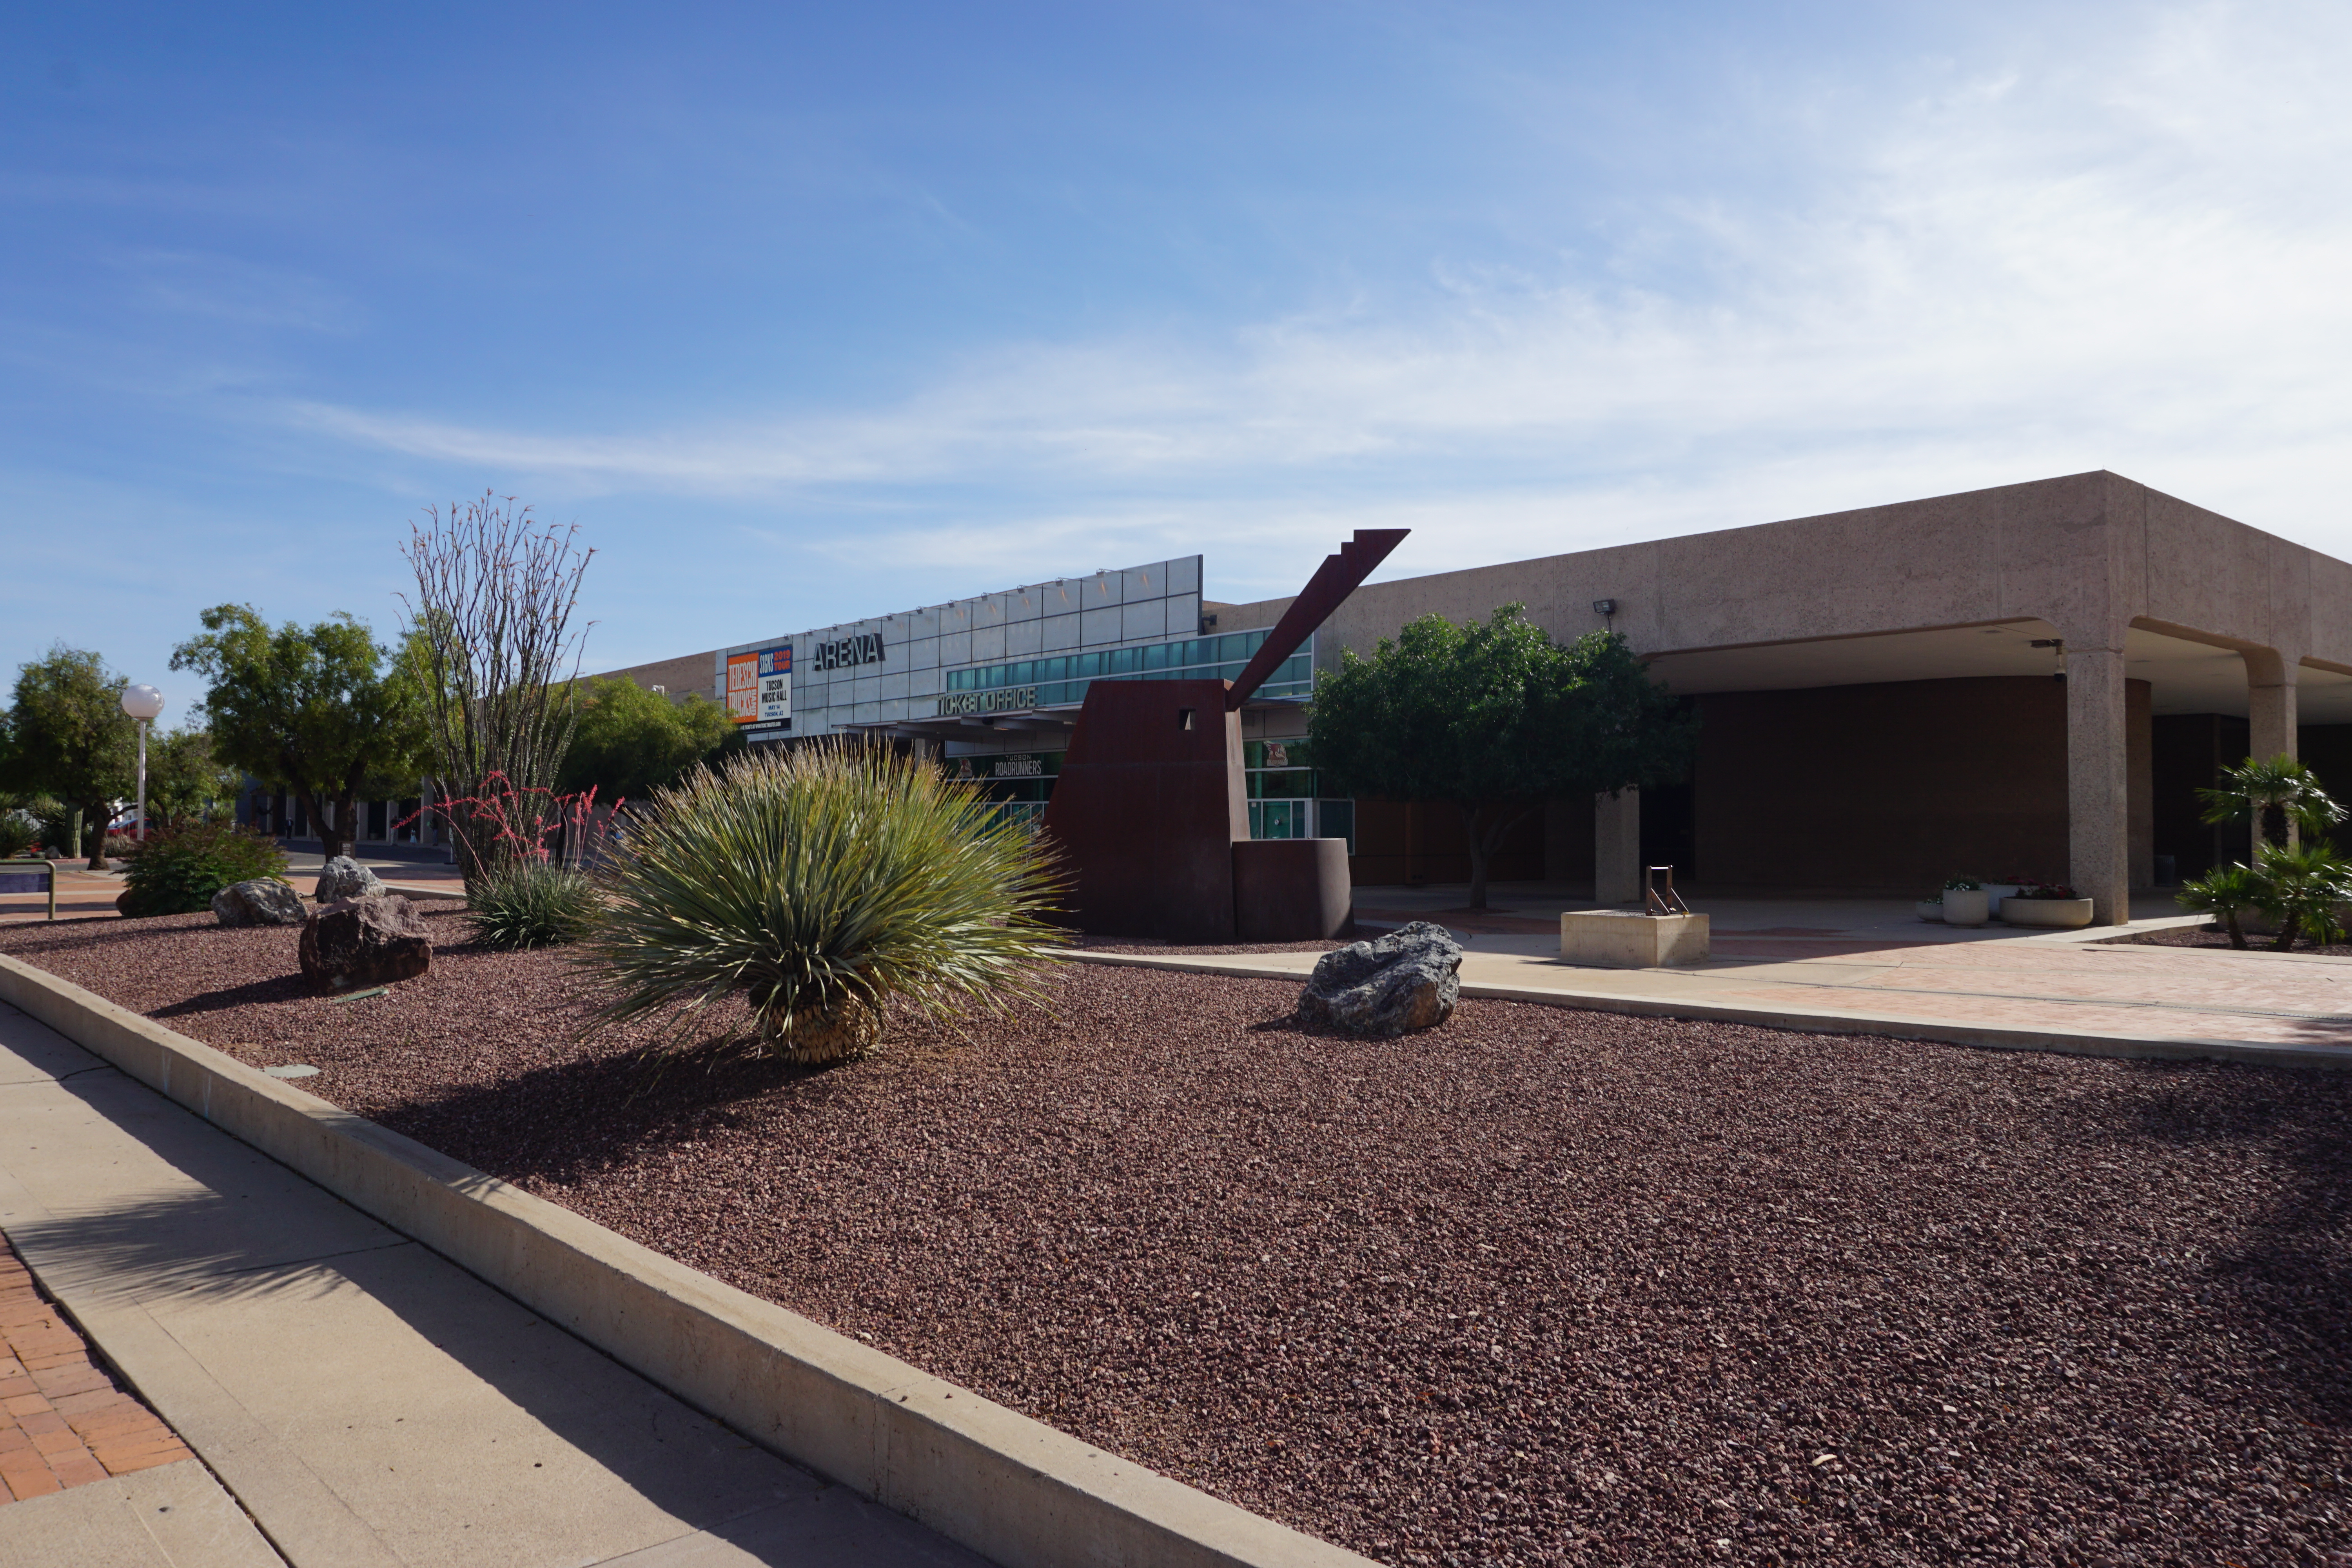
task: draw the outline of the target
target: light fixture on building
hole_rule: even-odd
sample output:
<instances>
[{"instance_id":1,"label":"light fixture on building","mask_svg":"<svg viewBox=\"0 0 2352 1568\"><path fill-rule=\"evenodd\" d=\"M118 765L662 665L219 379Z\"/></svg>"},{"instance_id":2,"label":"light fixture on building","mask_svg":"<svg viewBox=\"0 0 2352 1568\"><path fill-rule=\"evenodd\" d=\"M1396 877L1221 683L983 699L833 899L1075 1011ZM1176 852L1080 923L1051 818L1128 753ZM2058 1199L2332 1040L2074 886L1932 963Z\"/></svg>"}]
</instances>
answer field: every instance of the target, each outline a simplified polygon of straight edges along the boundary
<instances>
[{"instance_id":1,"label":"light fixture on building","mask_svg":"<svg viewBox=\"0 0 2352 1568\"><path fill-rule=\"evenodd\" d=\"M2063 683L2066 679L2064 645L2063 638L2042 638L2031 640L2030 647L2036 648L2049 648L2054 650L2054 659L2055 667L2053 673L2053 680Z\"/></svg>"},{"instance_id":2,"label":"light fixture on building","mask_svg":"<svg viewBox=\"0 0 2352 1568\"><path fill-rule=\"evenodd\" d=\"M1593 611L1606 617L1613 616L1617 607L1617 602L1612 598L1605 598L1593 601L1591 606Z\"/></svg>"}]
</instances>

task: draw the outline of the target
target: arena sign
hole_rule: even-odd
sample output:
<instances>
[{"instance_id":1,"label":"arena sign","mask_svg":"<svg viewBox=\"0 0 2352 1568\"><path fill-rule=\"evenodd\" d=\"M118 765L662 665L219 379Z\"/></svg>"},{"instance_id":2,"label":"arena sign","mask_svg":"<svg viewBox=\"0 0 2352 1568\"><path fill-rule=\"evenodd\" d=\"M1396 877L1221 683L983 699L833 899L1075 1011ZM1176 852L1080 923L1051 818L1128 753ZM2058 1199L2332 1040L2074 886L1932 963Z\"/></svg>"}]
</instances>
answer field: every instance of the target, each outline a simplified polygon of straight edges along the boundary
<instances>
[{"instance_id":1,"label":"arena sign","mask_svg":"<svg viewBox=\"0 0 2352 1568\"><path fill-rule=\"evenodd\" d=\"M861 634L851 637L814 644L810 651L810 667L814 669L828 670L884 662L885 654L883 637L878 634Z\"/></svg>"}]
</instances>

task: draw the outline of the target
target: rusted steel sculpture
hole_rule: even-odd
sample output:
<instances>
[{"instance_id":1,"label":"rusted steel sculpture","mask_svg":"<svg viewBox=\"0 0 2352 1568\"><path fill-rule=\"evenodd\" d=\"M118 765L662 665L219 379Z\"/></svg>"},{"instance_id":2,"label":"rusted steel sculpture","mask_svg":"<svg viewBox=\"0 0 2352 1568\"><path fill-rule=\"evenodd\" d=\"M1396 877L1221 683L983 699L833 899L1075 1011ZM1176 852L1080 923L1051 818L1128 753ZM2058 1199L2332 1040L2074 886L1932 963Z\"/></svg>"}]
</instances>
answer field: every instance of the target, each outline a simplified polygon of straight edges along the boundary
<instances>
[{"instance_id":1,"label":"rusted steel sculpture","mask_svg":"<svg viewBox=\"0 0 2352 1568\"><path fill-rule=\"evenodd\" d=\"M1241 706L1390 553L1409 530L1360 530L1318 568L1237 680L1096 680L1090 685L1043 822L1069 868L1071 922L1090 932L1194 942L1230 941L1246 924L1255 940L1289 940L1265 931L1290 921L1316 923L1313 915L1279 912L1328 907L1330 868L1295 855L1252 868L1253 918L1236 916L1235 846L1248 844L1247 806L1240 725ZM1302 879L1298 889L1267 889L1267 878ZM1335 935L1318 929L1300 936Z\"/></svg>"}]
</instances>

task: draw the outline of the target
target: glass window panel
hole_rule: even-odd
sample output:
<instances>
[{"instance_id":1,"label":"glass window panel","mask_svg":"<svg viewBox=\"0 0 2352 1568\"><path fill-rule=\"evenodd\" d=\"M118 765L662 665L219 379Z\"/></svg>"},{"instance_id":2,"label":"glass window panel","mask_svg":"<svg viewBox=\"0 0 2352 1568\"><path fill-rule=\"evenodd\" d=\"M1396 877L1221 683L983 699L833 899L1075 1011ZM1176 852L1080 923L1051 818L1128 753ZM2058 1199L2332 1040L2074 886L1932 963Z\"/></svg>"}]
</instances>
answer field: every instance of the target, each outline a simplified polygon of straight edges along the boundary
<instances>
[{"instance_id":1,"label":"glass window panel","mask_svg":"<svg viewBox=\"0 0 2352 1568\"><path fill-rule=\"evenodd\" d=\"M1261 837L1261 805L1253 799L1248 805L1250 837L1254 839Z\"/></svg>"},{"instance_id":2,"label":"glass window panel","mask_svg":"<svg viewBox=\"0 0 2352 1568\"><path fill-rule=\"evenodd\" d=\"M1144 667L1148 669L1166 669L1170 664L1171 645L1160 644L1144 649Z\"/></svg>"},{"instance_id":3,"label":"glass window panel","mask_svg":"<svg viewBox=\"0 0 2352 1568\"><path fill-rule=\"evenodd\" d=\"M1223 662L1238 658L1245 660L1249 653L1248 637L1245 634L1231 634L1215 639L1218 646L1216 657Z\"/></svg>"}]
</instances>

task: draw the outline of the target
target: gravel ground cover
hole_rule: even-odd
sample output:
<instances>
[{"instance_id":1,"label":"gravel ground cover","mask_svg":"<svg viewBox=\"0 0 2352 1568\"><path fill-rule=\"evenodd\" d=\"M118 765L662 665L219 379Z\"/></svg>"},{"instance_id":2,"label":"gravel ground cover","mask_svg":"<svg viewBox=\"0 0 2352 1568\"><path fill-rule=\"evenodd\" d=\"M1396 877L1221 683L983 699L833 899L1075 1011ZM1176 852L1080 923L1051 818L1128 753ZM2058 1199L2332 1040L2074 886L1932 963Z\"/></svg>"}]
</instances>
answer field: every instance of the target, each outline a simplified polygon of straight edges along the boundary
<instances>
[{"instance_id":1,"label":"gravel ground cover","mask_svg":"<svg viewBox=\"0 0 2352 1568\"><path fill-rule=\"evenodd\" d=\"M2217 926L2169 928L2112 940L2115 945L2144 945L2233 951L2225 931ZM2306 938L2298 938L2292 950L2295 953L2342 957L2352 956L2352 943L2314 943ZM2273 935L2246 932L2250 948L2268 952L2274 939Z\"/></svg>"},{"instance_id":2,"label":"gravel ground cover","mask_svg":"<svg viewBox=\"0 0 2352 1568\"><path fill-rule=\"evenodd\" d=\"M1443 1032L1373 1044L1300 1032L1290 984L1070 964L1049 974L1050 1007L964 1036L900 1021L887 1056L826 1073L684 1060L650 1079L621 1037L573 1040L586 992L559 957L469 949L461 914L437 912L436 971L383 999L331 1004L293 980L294 931L217 930L203 917L6 930L0 945L258 1064L317 1064L307 1087L709 1271L1156 1468L1387 1562L1419 1563L2347 1563L2352 1524L2344 1489L2352 1449L2351 1078L2215 1065L2163 1065L2003 1053L1470 1001Z\"/></svg>"}]
</instances>

